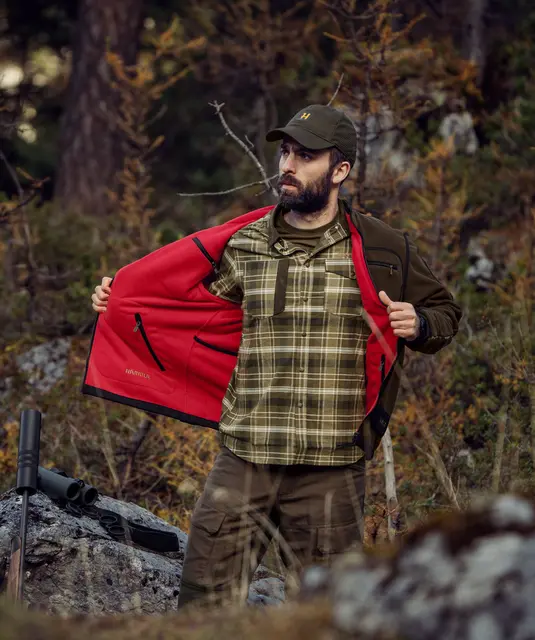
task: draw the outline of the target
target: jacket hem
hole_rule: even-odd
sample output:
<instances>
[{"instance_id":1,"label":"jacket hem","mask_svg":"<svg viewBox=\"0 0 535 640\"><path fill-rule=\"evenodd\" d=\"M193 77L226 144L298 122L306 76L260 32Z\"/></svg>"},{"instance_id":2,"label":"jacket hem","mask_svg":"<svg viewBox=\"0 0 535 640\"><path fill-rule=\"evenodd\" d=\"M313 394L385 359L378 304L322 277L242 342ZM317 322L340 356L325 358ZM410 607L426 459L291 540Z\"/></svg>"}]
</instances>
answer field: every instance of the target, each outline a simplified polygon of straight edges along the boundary
<instances>
[{"instance_id":1,"label":"jacket hem","mask_svg":"<svg viewBox=\"0 0 535 640\"><path fill-rule=\"evenodd\" d=\"M219 423L200 417L189 414L161 405L131 398L103 390L84 383L81 390L83 394L115 402L133 407L148 412L176 419L188 424L211 428L217 430L219 429Z\"/></svg>"}]
</instances>

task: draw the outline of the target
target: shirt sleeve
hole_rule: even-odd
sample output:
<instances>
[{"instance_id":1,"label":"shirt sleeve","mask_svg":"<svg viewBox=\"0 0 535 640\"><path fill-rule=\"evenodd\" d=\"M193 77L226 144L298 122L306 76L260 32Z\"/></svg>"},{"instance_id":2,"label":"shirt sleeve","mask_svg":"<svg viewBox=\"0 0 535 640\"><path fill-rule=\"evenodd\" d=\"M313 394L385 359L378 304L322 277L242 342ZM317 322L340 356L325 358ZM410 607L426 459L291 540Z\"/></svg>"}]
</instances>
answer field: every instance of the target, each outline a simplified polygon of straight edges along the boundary
<instances>
[{"instance_id":1,"label":"shirt sleeve","mask_svg":"<svg viewBox=\"0 0 535 640\"><path fill-rule=\"evenodd\" d=\"M241 304L243 297L243 291L238 276L237 262L234 249L227 246L223 254L219 268L219 275L207 287L212 294L229 301Z\"/></svg>"}]
</instances>

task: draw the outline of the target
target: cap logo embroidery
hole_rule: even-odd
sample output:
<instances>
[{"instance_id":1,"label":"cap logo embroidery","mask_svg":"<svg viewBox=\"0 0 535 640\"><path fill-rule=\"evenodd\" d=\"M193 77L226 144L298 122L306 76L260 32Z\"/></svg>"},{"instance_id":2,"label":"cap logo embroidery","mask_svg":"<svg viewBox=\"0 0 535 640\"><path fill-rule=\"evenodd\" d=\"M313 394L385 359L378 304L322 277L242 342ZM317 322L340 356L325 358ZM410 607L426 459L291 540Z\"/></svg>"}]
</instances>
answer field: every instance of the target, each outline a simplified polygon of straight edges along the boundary
<instances>
[{"instance_id":1,"label":"cap logo embroidery","mask_svg":"<svg viewBox=\"0 0 535 640\"><path fill-rule=\"evenodd\" d=\"M300 119L302 119L306 120L310 117L310 113L305 113L307 112L303 113L300 117Z\"/></svg>"}]
</instances>

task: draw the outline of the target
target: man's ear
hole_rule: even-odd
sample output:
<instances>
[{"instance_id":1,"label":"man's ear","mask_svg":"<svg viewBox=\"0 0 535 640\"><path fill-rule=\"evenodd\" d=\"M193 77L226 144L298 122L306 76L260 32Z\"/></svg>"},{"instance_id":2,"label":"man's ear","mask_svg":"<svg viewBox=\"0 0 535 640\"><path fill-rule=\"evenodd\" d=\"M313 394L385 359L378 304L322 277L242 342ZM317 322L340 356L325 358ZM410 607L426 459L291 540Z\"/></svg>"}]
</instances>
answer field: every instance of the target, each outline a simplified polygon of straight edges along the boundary
<instances>
[{"instance_id":1,"label":"man's ear","mask_svg":"<svg viewBox=\"0 0 535 640\"><path fill-rule=\"evenodd\" d=\"M348 175L351 169L351 165L346 160L337 166L333 174L332 180L335 185L339 185Z\"/></svg>"}]
</instances>

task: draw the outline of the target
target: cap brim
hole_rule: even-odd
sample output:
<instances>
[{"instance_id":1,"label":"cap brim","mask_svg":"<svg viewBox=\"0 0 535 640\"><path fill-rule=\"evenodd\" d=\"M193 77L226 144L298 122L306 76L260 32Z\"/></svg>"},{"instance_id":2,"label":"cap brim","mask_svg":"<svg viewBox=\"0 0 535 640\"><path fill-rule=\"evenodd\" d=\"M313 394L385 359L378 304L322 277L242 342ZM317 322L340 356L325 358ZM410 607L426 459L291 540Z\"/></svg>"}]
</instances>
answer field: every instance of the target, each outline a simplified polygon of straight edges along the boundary
<instances>
[{"instance_id":1,"label":"cap brim","mask_svg":"<svg viewBox=\"0 0 535 640\"><path fill-rule=\"evenodd\" d=\"M267 133L266 138L267 142L274 142L288 136L292 138L305 147L312 150L319 150L329 148L333 146L333 143L322 138L308 131L302 127L293 126L285 126L287 127L272 130Z\"/></svg>"}]
</instances>

